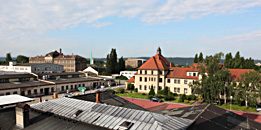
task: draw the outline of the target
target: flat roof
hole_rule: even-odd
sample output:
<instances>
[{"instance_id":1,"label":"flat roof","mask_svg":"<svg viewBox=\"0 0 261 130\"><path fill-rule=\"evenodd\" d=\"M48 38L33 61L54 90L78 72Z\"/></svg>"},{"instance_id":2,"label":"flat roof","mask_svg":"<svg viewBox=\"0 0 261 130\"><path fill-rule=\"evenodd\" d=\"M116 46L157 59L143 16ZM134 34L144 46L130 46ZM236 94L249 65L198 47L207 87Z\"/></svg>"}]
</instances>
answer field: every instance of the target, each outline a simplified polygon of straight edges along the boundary
<instances>
[{"instance_id":1,"label":"flat roof","mask_svg":"<svg viewBox=\"0 0 261 130\"><path fill-rule=\"evenodd\" d=\"M26 97L19 95L15 95L17 94L13 95L0 96L0 106L3 106L15 104L19 102L29 102L34 101L34 99Z\"/></svg>"}]
</instances>

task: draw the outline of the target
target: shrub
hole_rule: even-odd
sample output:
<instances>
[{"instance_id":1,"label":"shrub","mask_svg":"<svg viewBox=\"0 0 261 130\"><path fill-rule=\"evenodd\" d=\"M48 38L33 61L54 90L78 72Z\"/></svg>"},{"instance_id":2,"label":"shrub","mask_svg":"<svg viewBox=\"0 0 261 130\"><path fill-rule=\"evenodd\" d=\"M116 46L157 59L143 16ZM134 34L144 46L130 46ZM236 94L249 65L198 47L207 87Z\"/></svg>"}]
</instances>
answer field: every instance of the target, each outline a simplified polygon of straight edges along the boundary
<instances>
[{"instance_id":1,"label":"shrub","mask_svg":"<svg viewBox=\"0 0 261 130\"><path fill-rule=\"evenodd\" d=\"M163 98L167 101L170 101L175 99L173 95L167 95Z\"/></svg>"},{"instance_id":2,"label":"shrub","mask_svg":"<svg viewBox=\"0 0 261 130\"><path fill-rule=\"evenodd\" d=\"M155 94L155 92L153 86L151 86L149 93L149 95L154 96Z\"/></svg>"},{"instance_id":3,"label":"shrub","mask_svg":"<svg viewBox=\"0 0 261 130\"><path fill-rule=\"evenodd\" d=\"M188 100L184 100L184 103L188 103L190 101Z\"/></svg>"},{"instance_id":4,"label":"shrub","mask_svg":"<svg viewBox=\"0 0 261 130\"><path fill-rule=\"evenodd\" d=\"M164 97L163 96L159 94L155 96L160 99Z\"/></svg>"},{"instance_id":5,"label":"shrub","mask_svg":"<svg viewBox=\"0 0 261 130\"><path fill-rule=\"evenodd\" d=\"M142 95L147 95L144 93L142 93Z\"/></svg>"},{"instance_id":6,"label":"shrub","mask_svg":"<svg viewBox=\"0 0 261 130\"><path fill-rule=\"evenodd\" d=\"M187 96L187 100L190 100L188 101L192 100L196 100L196 96L194 95L189 95Z\"/></svg>"},{"instance_id":7,"label":"shrub","mask_svg":"<svg viewBox=\"0 0 261 130\"><path fill-rule=\"evenodd\" d=\"M146 95L148 96L148 99L150 99L154 97L155 96L150 95Z\"/></svg>"},{"instance_id":8,"label":"shrub","mask_svg":"<svg viewBox=\"0 0 261 130\"><path fill-rule=\"evenodd\" d=\"M132 90L130 91L134 90L134 85L130 83L128 83L127 88L127 90Z\"/></svg>"},{"instance_id":9,"label":"shrub","mask_svg":"<svg viewBox=\"0 0 261 130\"><path fill-rule=\"evenodd\" d=\"M164 90L159 90L158 93L160 95L164 95Z\"/></svg>"},{"instance_id":10,"label":"shrub","mask_svg":"<svg viewBox=\"0 0 261 130\"><path fill-rule=\"evenodd\" d=\"M116 92L119 93L124 93L125 91L125 89L123 88L117 88Z\"/></svg>"},{"instance_id":11,"label":"shrub","mask_svg":"<svg viewBox=\"0 0 261 130\"><path fill-rule=\"evenodd\" d=\"M178 101L181 102L185 102L183 101L187 99L187 98L185 94L181 94Z\"/></svg>"},{"instance_id":12,"label":"shrub","mask_svg":"<svg viewBox=\"0 0 261 130\"><path fill-rule=\"evenodd\" d=\"M121 75L121 76L116 77L116 79L121 80L127 80L129 79L125 76Z\"/></svg>"},{"instance_id":13,"label":"shrub","mask_svg":"<svg viewBox=\"0 0 261 130\"><path fill-rule=\"evenodd\" d=\"M115 94L115 91L112 89L106 89L105 92L109 92Z\"/></svg>"},{"instance_id":14,"label":"shrub","mask_svg":"<svg viewBox=\"0 0 261 130\"><path fill-rule=\"evenodd\" d=\"M178 96L178 94L177 93L173 93L173 96Z\"/></svg>"},{"instance_id":15,"label":"shrub","mask_svg":"<svg viewBox=\"0 0 261 130\"><path fill-rule=\"evenodd\" d=\"M136 88L135 87L134 92L138 92L138 88Z\"/></svg>"}]
</instances>

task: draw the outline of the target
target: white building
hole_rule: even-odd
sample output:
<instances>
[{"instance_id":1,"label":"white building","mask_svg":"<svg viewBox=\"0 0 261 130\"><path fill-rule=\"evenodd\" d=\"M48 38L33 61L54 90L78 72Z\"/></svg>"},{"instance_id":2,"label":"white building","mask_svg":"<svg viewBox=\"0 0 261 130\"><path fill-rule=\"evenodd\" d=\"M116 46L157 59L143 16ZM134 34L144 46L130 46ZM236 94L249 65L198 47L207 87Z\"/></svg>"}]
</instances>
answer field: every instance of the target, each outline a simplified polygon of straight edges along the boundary
<instances>
[{"instance_id":1,"label":"white building","mask_svg":"<svg viewBox=\"0 0 261 130\"><path fill-rule=\"evenodd\" d=\"M128 78L129 80L133 75L134 77L134 74L138 71L120 71L120 75L122 75Z\"/></svg>"},{"instance_id":2,"label":"white building","mask_svg":"<svg viewBox=\"0 0 261 130\"><path fill-rule=\"evenodd\" d=\"M49 63L36 64L28 63L20 64L16 64L16 62L9 62L9 65L0 65L0 71L17 72L18 72L37 73L35 74L44 73L59 73L64 71L63 65L61 65Z\"/></svg>"}]
</instances>

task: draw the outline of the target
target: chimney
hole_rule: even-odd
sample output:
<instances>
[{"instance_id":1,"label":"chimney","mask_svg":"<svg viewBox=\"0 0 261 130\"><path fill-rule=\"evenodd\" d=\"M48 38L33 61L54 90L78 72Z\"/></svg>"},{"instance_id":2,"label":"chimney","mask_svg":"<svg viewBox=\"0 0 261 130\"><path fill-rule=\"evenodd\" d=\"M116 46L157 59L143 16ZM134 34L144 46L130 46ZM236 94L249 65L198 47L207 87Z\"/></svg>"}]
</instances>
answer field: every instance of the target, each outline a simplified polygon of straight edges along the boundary
<instances>
[{"instance_id":1,"label":"chimney","mask_svg":"<svg viewBox=\"0 0 261 130\"><path fill-rule=\"evenodd\" d=\"M97 90L99 91L96 91L96 103L100 103L100 95L101 91Z\"/></svg>"},{"instance_id":2,"label":"chimney","mask_svg":"<svg viewBox=\"0 0 261 130\"><path fill-rule=\"evenodd\" d=\"M60 56L62 53L62 49L60 47L59 52Z\"/></svg>"},{"instance_id":3,"label":"chimney","mask_svg":"<svg viewBox=\"0 0 261 130\"><path fill-rule=\"evenodd\" d=\"M15 110L16 112L16 125L21 128L23 129L24 128L30 124L29 119L29 112L30 106L28 104L22 103L18 103L16 106Z\"/></svg>"}]
</instances>

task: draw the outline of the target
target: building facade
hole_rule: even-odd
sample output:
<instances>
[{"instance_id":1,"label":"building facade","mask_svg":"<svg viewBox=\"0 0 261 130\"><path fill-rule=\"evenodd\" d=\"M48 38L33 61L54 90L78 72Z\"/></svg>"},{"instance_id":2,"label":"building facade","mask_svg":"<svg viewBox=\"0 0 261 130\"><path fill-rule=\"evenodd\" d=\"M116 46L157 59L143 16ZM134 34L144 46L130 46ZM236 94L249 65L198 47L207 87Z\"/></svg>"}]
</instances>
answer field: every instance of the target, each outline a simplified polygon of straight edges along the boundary
<instances>
[{"instance_id":1,"label":"building facade","mask_svg":"<svg viewBox=\"0 0 261 130\"><path fill-rule=\"evenodd\" d=\"M192 94L192 88L189 86L196 80L200 80L202 76L198 74L199 70L197 68L198 64L194 63L190 68L176 67L172 67L169 61L162 56L160 47L159 49L158 47L157 54L153 56L141 66L138 69L138 73L129 80L126 82L134 84L135 88L138 88L138 91L142 93L149 93L151 85L154 89L156 93L160 90L162 90L166 87L168 87L172 93L185 94L189 95ZM227 69L229 70L231 74L231 79L236 82L239 77L240 79L240 75L246 73L244 72L255 71L251 69Z\"/></svg>"},{"instance_id":2,"label":"building facade","mask_svg":"<svg viewBox=\"0 0 261 130\"><path fill-rule=\"evenodd\" d=\"M29 63L50 63L57 64L65 66L64 67L65 72L75 72L84 70L87 66L87 62L86 58L82 57L78 55L65 55L63 54L61 48L59 52L58 52L55 50L49 53L44 56L40 56L32 57L29 58Z\"/></svg>"},{"instance_id":3,"label":"building facade","mask_svg":"<svg viewBox=\"0 0 261 130\"><path fill-rule=\"evenodd\" d=\"M37 73L35 74L44 73L60 73L64 71L63 66L61 65L49 63L42 63L36 64L30 63L16 64L16 62L9 62L9 65L0 65L0 71L17 72L18 72Z\"/></svg>"},{"instance_id":4,"label":"building facade","mask_svg":"<svg viewBox=\"0 0 261 130\"><path fill-rule=\"evenodd\" d=\"M125 62L125 66L129 66L128 65L132 67L132 68L136 68L141 66L142 64L146 62L146 60L144 59L138 59L128 58Z\"/></svg>"}]
</instances>

